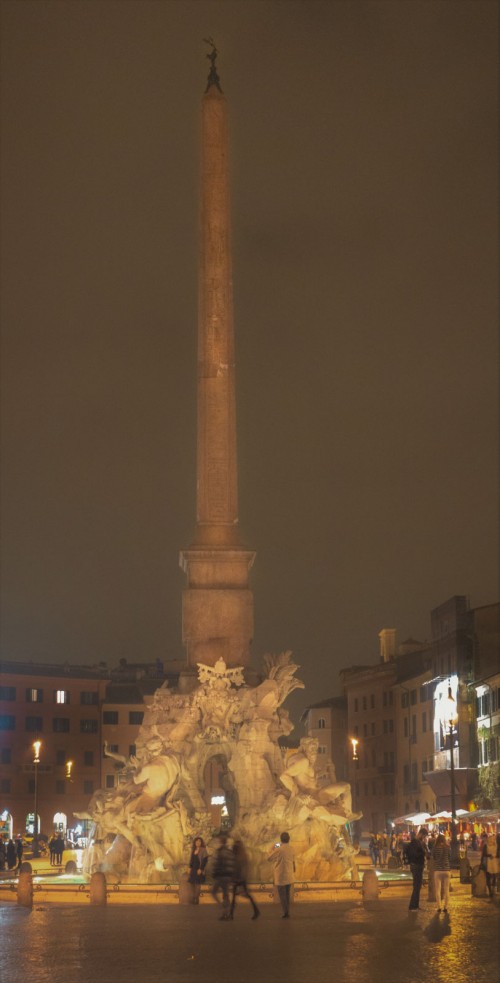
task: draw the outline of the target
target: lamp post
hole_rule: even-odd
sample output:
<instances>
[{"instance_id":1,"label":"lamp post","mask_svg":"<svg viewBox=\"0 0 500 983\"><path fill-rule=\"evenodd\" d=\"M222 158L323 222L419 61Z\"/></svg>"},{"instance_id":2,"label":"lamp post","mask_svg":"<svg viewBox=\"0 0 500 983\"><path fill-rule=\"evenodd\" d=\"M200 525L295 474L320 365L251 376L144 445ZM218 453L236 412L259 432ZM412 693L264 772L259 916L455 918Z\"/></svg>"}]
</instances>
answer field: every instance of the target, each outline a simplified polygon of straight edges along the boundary
<instances>
[{"instance_id":1,"label":"lamp post","mask_svg":"<svg viewBox=\"0 0 500 983\"><path fill-rule=\"evenodd\" d=\"M359 759L357 748L359 743L359 739L351 738L352 752L352 760L354 761L358 761Z\"/></svg>"},{"instance_id":2,"label":"lamp post","mask_svg":"<svg viewBox=\"0 0 500 983\"><path fill-rule=\"evenodd\" d=\"M457 865L459 858L458 844L456 822L456 801L455 782L454 759L453 734L458 722L458 715L457 704L452 694L451 685L448 685L448 695L443 702L443 723L449 729L450 749L450 767L451 789L451 809L452 815L451 838L451 861L452 865Z\"/></svg>"},{"instance_id":3,"label":"lamp post","mask_svg":"<svg viewBox=\"0 0 500 983\"><path fill-rule=\"evenodd\" d=\"M33 758L34 770L34 812L33 835L33 857L35 858L39 857L39 847L38 836L39 832L38 825L38 766L40 762L40 757L41 741L37 739L33 744L34 760Z\"/></svg>"}]
</instances>

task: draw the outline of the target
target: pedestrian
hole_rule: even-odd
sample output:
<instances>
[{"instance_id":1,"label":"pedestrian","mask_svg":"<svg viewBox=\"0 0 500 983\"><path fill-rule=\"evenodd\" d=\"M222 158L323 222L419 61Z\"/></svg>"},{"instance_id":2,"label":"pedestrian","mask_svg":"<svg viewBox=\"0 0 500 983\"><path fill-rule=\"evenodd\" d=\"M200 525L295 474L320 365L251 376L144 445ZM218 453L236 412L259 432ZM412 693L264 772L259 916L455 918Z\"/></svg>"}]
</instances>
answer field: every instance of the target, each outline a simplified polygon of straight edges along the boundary
<instances>
[{"instance_id":1,"label":"pedestrian","mask_svg":"<svg viewBox=\"0 0 500 983\"><path fill-rule=\"evenodd\" d=\"M3 871L5 869L6 861L6 846L3 837L0 841L0 871Z\"/></svg>"},{"instance_id":2,"label":"pedestrian","mask_svg":"<svg viewBox=\"0 0 500 983\"><path fill-rule=\"evenodd\" d=\"M482 838L481 859L481 868L485 871L487 888L489 896L493 900L497 879L498 866L497 853L497 838L494 833L489 835L485 833Z\"/></svg>"},{"instance_id":3,"label":"pedestrian","mask_svg":"<svg viewBox=\"0 0 500 983\"><path fill-rule=\"evenodd\" d=\"M189 862L189 872L188 881L193 887L192 904L199 904L199 900L201 891L201 886L206 882L205 871L208 859L208 853L203 838L199 836L194 839Z\"/></svg>"},{"instance_id":4,"label":"pedestrian","mask_svg":"<svg viewBox=\"0 0 500 983\"><path fill-rule=\"evenodd\" d=\"M55 848L55 861L56 865L62 865L62 860L64 848L64 839L61 833L59 833L56 839Z\"/></svg>"},{"instance_id":5,"label":"pedestrian","mask_svg":"<svg viewBox=\"0 0 500 983\"><path fill-rule=\"evenodd\" d=\"M252 920L256 920L259 916L260 912L248 889L247 883L248 871L248 857L242 841L238 839L233 843L234 867L234 878L232 890L232 896L230 912L230 918L233 918L236 901L236 894L239 892L250 901L253 911Z\"/></svg>"},{"instance_id":6,"label":"pedestrian","mask_svg":"<svg viewBox=\"0 0 500 983\"><path fill-rule=\"evenodd\" d=\"M438 912L441 912L441 904L443 904L443 911L447 914L451 873L450 866L450 861L451 855L450 848L443 834L441 832L437 837L432 850L432 857L434 869L434 878L436 898L438 906Z\"/></svg>"},{"instance_id":7,"label":"pedestrian","mask_svg":"<svg viewBox=\"0 0 500 983\"><path fill-rule=\"evenodd\" d=\"M54 834L49 842L50 865L55 865L56 859L56 839Z\"/></svg>"},{"instance_id":8,"label":"pedestrian","mask_svg":"<svg viewBox=\"0 0 500 983\"><path fill-rule=\"evenodd\" d=\"M274 883L277 888L283 912L282 918L289 919L290 895L290 889L294 882L295 864L293 850L290 844L290 837L287 831L281 833L280 838L280 842L276 844L268 858L274 865L273 879Z\"/></svg>"},{"instance_id":9,"label":"pedestrian","mask_svg":"<svg viewBox=\"0 0 500 983\"><path fill-rule=\"evenodd\" d=\"M428 856L427 841L427 831L425 827L421 827L417 836L412 839L408 845L405 852L406 858L409 864L413 882L413 889L409 905L409 911L419 910L420 891L422 884L425 862Z\"/></svg>"},{"instance_id":10,"label":"pedestrian","mask_svg":"<svg viewBox=\"0 0 500 983\"><path fill-rule=\"evenodd\" d=\"M22 861L23 851L23 844L22 837L19 836L16 840L16 845L17 869L20 871Z\"/></svg>"},{"instance_id":11,"label":"pedestrian","mask_svg":"<svg viewBox=\"0 0 500 983\"><path fill-rule=\"evenodd\" d=\"M6 852L8 869L10 870L14 869L16 865L17 859L16 847L11 837L8 842Z\"/></svg>"},{"instance_id":12,"label":"pedestrian","mask_svg":"<svg viewBox=\"0 0 500 983\"><path fill-rule=\"evenodd\" d=\"M212 873L213 883L211 892L214 899L222 909L222 914L219 920L229 920L230 914L229 890L233 881L234 871L234 855L231 849L227 845L227 837L224 833L219 835L219 847L216 851L214 857L214 863ZM222 903L219 899L218 894L220 890L222 893Z\"/></svg>"}]
</instances>

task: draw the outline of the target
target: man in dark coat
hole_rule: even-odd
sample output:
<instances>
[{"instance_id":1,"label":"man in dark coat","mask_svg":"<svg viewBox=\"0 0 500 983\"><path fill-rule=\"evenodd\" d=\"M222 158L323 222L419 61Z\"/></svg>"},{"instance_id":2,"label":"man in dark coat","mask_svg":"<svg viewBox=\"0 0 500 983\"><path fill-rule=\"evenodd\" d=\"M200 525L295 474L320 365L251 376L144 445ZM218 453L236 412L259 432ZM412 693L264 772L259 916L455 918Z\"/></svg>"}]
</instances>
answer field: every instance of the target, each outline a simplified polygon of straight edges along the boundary
<instances>
[{"instance_id":1,"label":"man in dark coat","mask_svg":"<svg viewBox=\"0 0 500 983\"><path fill-rule=\"evenodd\" d=\"M419 831L418 836L411 840L405 851L412 875L413 883L413 889L409 905L409 911L418 910L425 863L426 859L429 855L427 844L428 831L425 827L421 827Z\"/></svg>"},{"instance_id":2,"label":"man in dark coat","mask_svg":"<svg viewBox=\"0 0 500 983\"><path fill-rule=\"evenodd\" d=\"M23 849L23 842L21 837L18 837L16 841L16 848L17 864L18 870L20 870L22 861Z\"/></svg>"},{"instance_id":3,"label":"man in dark coat","mask_svg":"<svg viewBox=\"0 0 500 983\"><path fill-rule=\"evenodd\" d=\"M222 905L222 911L221 920L228 920L230 916L229 889L234 880L235 862L235 858L233 853L227 845L227 838L225 834L220 834L219 839L220 846L215 853L212 874L213 879L212 894L218 905ZM222 893L222 904L220 901L218 895L219 889Z\"/></svg>"}]
</instances>

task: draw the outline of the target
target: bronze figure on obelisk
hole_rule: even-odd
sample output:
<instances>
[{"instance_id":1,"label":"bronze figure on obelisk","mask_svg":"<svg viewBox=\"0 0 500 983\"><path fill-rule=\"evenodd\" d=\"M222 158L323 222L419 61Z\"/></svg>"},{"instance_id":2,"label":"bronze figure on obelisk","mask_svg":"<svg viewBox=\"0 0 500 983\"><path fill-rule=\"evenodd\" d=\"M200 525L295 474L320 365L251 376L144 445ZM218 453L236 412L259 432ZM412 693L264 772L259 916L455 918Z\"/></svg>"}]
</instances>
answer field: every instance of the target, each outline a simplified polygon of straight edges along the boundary
<instances>
[{"instance_id":1,"label":"bronze figure on obelisk","mask_svg":"<svg viewBox=\"0 0 500 983\"><path fill-rule=\"evenodd\" d=\"M199 277L197 415L197 524L194 538L189 548L181 552L180 563L187 576L187 587L183 593L183 641L186 647L188 666L201 662L212 665L221 657L229 665L248 665L253 631L253 597L248 585L248 574L256 554L242 547L238 523L235 380L229 168L228 112L216 67L217 50L210 37L210 73L202 102Z\"/></svg>"}]
</instances>

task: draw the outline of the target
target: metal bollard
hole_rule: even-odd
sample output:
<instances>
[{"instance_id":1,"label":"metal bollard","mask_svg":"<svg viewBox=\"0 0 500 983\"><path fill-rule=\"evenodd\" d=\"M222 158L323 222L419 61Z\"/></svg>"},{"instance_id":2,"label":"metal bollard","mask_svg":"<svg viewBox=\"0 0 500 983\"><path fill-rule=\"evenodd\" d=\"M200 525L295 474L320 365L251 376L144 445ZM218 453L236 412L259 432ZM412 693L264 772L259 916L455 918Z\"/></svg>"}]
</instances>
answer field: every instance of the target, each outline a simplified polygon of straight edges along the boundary
<instances>
[{"instance_id":1,"label":"metal bollard","mask_svg":"<svg viewBox=\"0 0 500 983\"><path fill-rule=\"evenodd\" d=\"M363 875L362 886L363 901L367 901L378 900L380 892L377 876L375 870L366 870Z\"/></svg>"},{"instance_id":2,"label":"metal bollard","mask_svg":"<svg viewBox=\"0 0 500 983\"><path fill-rule=\"evenodd\" d=\"M95 872L91 875L89 896L90 904L104 906L107 902L107 887L105 874L101 872Z\"/></svg>"},{"instance_id":3,"label":"metal bollard","mask_svg":"<svg viewBox=\"0 0 500 983\"><path fill-rule=\"evenodd\" d=\"M31 872L24 871L20 873L18 878L17 899L17 904L25 907L32 908L33 904L33 880Z\"/></svg>"}]
</instances>

